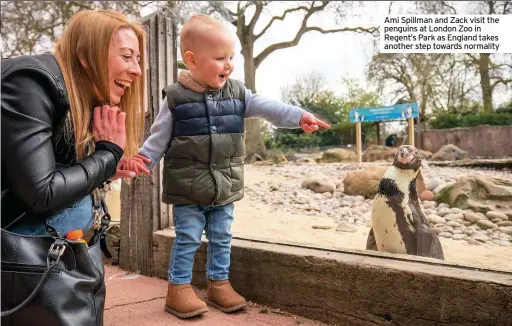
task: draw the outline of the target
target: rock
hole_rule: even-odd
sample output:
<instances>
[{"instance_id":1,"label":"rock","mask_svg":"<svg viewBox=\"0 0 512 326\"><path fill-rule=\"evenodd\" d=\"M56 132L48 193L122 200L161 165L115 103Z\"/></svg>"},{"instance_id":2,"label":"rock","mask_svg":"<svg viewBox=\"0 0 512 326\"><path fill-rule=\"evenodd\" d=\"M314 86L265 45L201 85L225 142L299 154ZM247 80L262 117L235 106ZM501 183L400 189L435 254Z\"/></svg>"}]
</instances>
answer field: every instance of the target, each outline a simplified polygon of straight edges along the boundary
<instances>
[{"instance_id":1,"label":"rock","mask_svg":"<svg viewBox=\"0 0 512 326\"><path fill-rule=\"evenodd\" d=\"M435 161L454 161L468 158L468 154L467 152L462 150L456 146L452 144L448 144L441 147L437 152L433 154L430 160Z\"/></svg>"},{"instance_id":2,"label":"rock","mask_svg":"<svg viewBox=\"0 0 512 326\"><path fill-rule=\"evenodd\" d=\"M342 223L339 223L336 229L336 231L341 232L357 232L357 228L345 222L340 222Z\"/></svg>"},{"instance_id":3,"label":"rock","mask_svg":"<svg viewBox=\"0 0 512 326\"><path fill-rule=\"evenodd\" d=\"M396 152L396 148L390 148L385 146L379 145L370 145L367 149L363 154L362 157L362 161L365 162L373 162L382 160L384 161L391 162L393 161L395 152Z\"/></svg>"},{"instance_id":4,"label":"rock","mask_svg":"<svg viewBox=\"0 0 512 326\"><path fill-rule=\"evenodd\" d=\"M487 241L488 241L488 237L485 235L481 233L478 232L471 235L471 238L477 241L484 243Z\"/></svg>"},{"instance_id":5,"label":"rock","mask_svg":"<svg viewBox=\"0 0 512 326\"><path fill-rule=\"evenodd\" d=\"M352 195L360 195L366 198L373 198L378 191L379 183L388 167L380 167L371 167L367 169L363 170L349 171L346 175L343 181L345 194Z\"/></svg>"},{"instance_id":6,"label":"rock","mask_svg":"<svg viewBox=\"0 0 512 326\"><path fill-rule=\"evenodd\" d=\"M454 234L452 237L452 239L457 240L462 240L467 238L468 236L465 234Z\"/></svg>"},{"instance_id":7,"label":"rock","mask_svg":"<svg viewBox=\"0 0 512 326\"><path fill-rule=\"evenodd\" d=\"M505 214L500 212L494 211L489 211L485 214L490 220L495 219L508 220L508 216Z\"/></svg>"},{"instance_id":8,"label":"rock","mask_svg":"<svg viewBox=\"0 0 512 326\"><path fill-rule=\"evenodd\" d=\"M467 239L468 244L473 245L481 245L482 242L472 238L468 238L470 239Z\"/></svg>"},{"instance_id":9,"label":"rock","mask_svg":"<svg viewBox=\"0 0 512 326\"><path fill-rule=\"evenodd\" d=\"M334 226L335 225L330 225L330 224L328 225L313 225L312 228L315 229L327 230L333 228Z\"/></svg>"},{"instance_id":10,"label":"rock","mask_svg":"<svg viewBox=\"0 0 512 326\"><path fill-rule=\"evenodd\" d=\"M437 203L434 201L423 201L422 204L424 208L429 209L433 209L437 207Z\"/></svg>"},{"instance_id":11,"label":"rock","mask_svg":"<svg viewBox=\"0 0 512 326\"><path fill-rule=\"evenodd\" d=\"M503 233L505 234L512 235L512 228L506 227L498 227L498 230Z\"/></svg>"},{"instance_id":12,"label":"rock","mask_svg":"<svg viewBox=\"0 0 512 326\"><path fill-rule=\"evenodd\" d=\"M346 200L353 202L357 202L364 201L365 199L364 197L359 195L355 196L350 196L351 195L347 196L344 196L343 199Z\"/></svg>"},{"instance_id":13,"label":"rock","mask_svg":"<svg viewBox=\"0 0 512 326\"><path fill-rule=\"evenodd\" d=\"M426 185L426 188L431 191L434 191L440 184L440 180L436 178L429 180Z\"/></svg>"},{"instance_id":14,"label":"rock","mask_svg":"<svg viewBox=\"0 0 512 326\"><path fill-rule=\"evenodd\" d=\"M432 232L437 233L435 234L440 234L442 232L441 228L435 227L433 229L432 227Z\"/></svg>"},{"instance_id":15,"label":"rock","mask_svg":"<svg viewBox=\"0 0 512 326\"><path fill-rule=\"evenodd\" d=\"M430 223L435 224L442 224L446 223L446 220L443 218L439 216L435 215L428 215L427 218Z\"/></svg>"},{"instance_id":16,"label":"rock","mask_svg":"<svg viewBox=\"0 0 512 326\"><path fill-rule=\"evenodd\" d=\"M311 157L304 157L306 158L301 158L295 161L296 164L317 164L315 158Z\"/></svg>"},{"instance_id":17,"label":"rock","mask_svg":"<svg viewBox=\"0 0 512 326\"><path fill-rule=\"evenodd\" d=\"M510 241L503 240L499 240L497 243L502 246L511 246L512 244Z\"/></svg>"},{"instance_id":18,"label":"rock","mask_svg":"<svg viewBox=\"0 0 512 326\"><path fill-rule=\"evenodd\" d=\"M462 227L460 226L462 225L457 222L453 221L449 221L445 224L448 226L455 227Z\"/></svg>"},{"instance_id":19,"label":"rock","mask_svg":"<svg viewBox=\"0 0 512 326\"><path fill-rule=\"evenodd\" d=\"M478 222L477 220L477 225L481 227L482 229L487 230L499 227L497 225L488 220L479 220Z\"/></svg>"},{"instance_id":20,"label":"rock","mask_svg":"<svg viewBox=\"0 0 512 326\"><path fill-rule=\"evenodd\" d=\"M466 220L467 221L471 223L477 223L479 220L486 219L486 218L479 215L475 213L467 213L463 215Z\"/></svg>"},{"instance_id":21,"label":"rock","mask_svg":"<svg viewBox=\"0 0 512 326\"><path fill-rule=\"evenodd\" d=\"M266 161L275 163L276 164L288 163L288 160L284 154L280 152L273 152L269 151L267 154L268 158Z\"/></svg>"},{"instance_id":22,"label":"rock","mask_svg":"<svg viewBox=\"0 0 512 326\"><path fill-rule=\"evenodd\" d=\"M447 232L442 232L438 234L439 237L450 238L452 238L453 235L451 233Z\"/></svg>"},{"instance_id":23,"label":"rock","mask_svg":"<svg viewBox=\"0 0 512 326\"><path fill-rule=\"evenodd\" d=\"M453 221L461 219L465 218L464 217L464 215L459 213L460 214L448 214L444 216L444 219L448 221Z\"/></svg>"},{"instance_id":24,"label":"rock","mask_svg":"<svg viewBox=\"0 0 512 326\"><path fill-rule=\"evenodd\" d=\"M437 215L438 215L442 217L446 215L447 213L448 215L448 210L450 210L446 207L438 207L437 211Z\"/></svg>"},{"instance_id":25,"label":"rock","mask_svg":"<svg viewBox=\"0 0 512 326\"><path fill-rule=\"evenodd\" d=\"M459 208L455 207L451 208L448 211L449 214L458 214L462 212L463 211Z\"/></svg>"},{"instance_id":26,"label":"rock","mask_svg":"<svg viewBox=\"0 0 512 326\"><path fill-rule=\"evenodd\" d=\"M426 150L422 150L420 149L419 151L421 155L421 158L427 160L429 160L433 154L432 152Z\"/></svg>"},{"instance_id":27,"label":"rock","mask_svg":"<svg viewBox=\"0 0 512 326\"><path fill-rule=\"evenodd\" d=\"M328 192L333 193L336 188L336 185L333 180L325 175L318 175L311 178L305 179L302 183L302 188L309 189L316 193L323 193Z\"/></svg>"},{"instance_id":28,"label":"rock","mask_svg":"<svg viewBox=\"0 0 512 326\"><path fill-rule=\"evenodd\" d=\"M323 153L323 154L320 160L321 163L325 163L346 162L357 162L357 155L354 151L340 148L333 148L335 149L330 149Z\"/></svg>"},{"instance_id":29,"label":"rock","mask_svg":"<svg viewBox=\"0 0 512 326\"><path fill-rule=\"evenodd\" d=\"M442 228L441 226L441 231L444 232L454 233L453 232L453 227L449 226L443 226Z\"/></svg>"},{"instance_id":30,"label":"rock","mask_svg":"<svg viewBox=\"0 0 512 326\"><path fill-rule=\"evenodd\" d=\"M503 221L503 220L499 218L495 218L491 220L493 224L494 223L497 224L498 223Z\"/></svg>"},{"instance_id":31,"label":"rock","mask_svg":"<svg viewBox=\"0 0 512 326\"><path fill-rule=\"evenodd\" d=\"M324 198L329 199L333 197L332 194L333 193L328 192L324 192L323 195Z\"/></svg>"},{"instance_id":32,"label":"rock","mask_svg":"<svg viewBox=\"0 0 512 326\"><path fill-rule=\"evenodd\" d=\"M512 180L508 180L481 176L462 176L452 186L448 186L435 195L435 200L439 203L445 203L451 206L463 209L470 209L476 212L481 212L485 213L489 211L493 211L497 204L508 205L512 200Z\"/></svg>"},{"instance_id":33,"label":"rock","mask_svg":"<svg viewBox=\"0 0 512 326\"><path fill-rule=\"evenodd\" d=\"M501 221L503 222L499 222L496 224L500 227L512 226L512 221Z\"/></svg>"},{"instance_id":34,"label":"rock","mask_svg":"<svg viewBox=\"0 0 512 326\"><path fill-rule=\"evenodd\" d=\"M423 201L432 201L434 199L434 195L431 190L426 190L420 193L422 194L419 195L419 199Z\"/></svg>"}]
</instances>

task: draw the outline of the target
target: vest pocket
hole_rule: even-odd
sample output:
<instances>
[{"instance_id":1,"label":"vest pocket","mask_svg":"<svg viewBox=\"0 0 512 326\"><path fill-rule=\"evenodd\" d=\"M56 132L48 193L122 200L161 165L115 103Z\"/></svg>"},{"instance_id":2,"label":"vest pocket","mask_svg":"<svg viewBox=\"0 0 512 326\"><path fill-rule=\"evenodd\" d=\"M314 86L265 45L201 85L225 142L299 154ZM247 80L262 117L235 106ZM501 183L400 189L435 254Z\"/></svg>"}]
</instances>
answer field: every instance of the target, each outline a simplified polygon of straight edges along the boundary
<instances>
[{"instance_id":1,"label":"vest pocket","mask_svg":"<svg viewBox=\"0 0 512 326\"><path fill-rule=\"evenodd\" d=\"M234 158L230 163L231 177L231 181L232 185L231 192L236 192L240 190L244 187L244 165L243 158Z\"/></svg>"},{"instance_id":2,"label":"vest pocket","mask_svg":"<svg viewBox=\"0 0 512 326\"><path fill-rule=\"evenodd\" d=\"M163 182L164 194L171 195L188 195L192 192L192 188L193 180L195 176L195 167L192 161L187 165L180 163L171 162L166 165L164 169Z\"/></svg>"}]
</instances>

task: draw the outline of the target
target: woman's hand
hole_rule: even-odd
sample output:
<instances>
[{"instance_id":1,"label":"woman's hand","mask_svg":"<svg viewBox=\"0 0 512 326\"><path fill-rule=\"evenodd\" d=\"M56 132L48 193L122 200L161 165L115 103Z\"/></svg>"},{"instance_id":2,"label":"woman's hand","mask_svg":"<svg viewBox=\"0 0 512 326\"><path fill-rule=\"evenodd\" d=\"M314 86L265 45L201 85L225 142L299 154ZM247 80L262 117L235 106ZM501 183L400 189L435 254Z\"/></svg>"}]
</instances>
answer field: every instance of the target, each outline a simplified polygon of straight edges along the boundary
<instances>
[{"instance_id":1,"label":"woman's hand","mask_svg":"<svg viewBox=\"0 0 512 326\"><path fill-rule=\"evenodd\" d=\"M124 150L126 143L126 129L125 125L126 113L121 111L117 106L102 105L104 106L98 106L94 108L93 127L92 125L93 136L95 141L109 141L119 146Z\"/></svg>"}]
</instances>

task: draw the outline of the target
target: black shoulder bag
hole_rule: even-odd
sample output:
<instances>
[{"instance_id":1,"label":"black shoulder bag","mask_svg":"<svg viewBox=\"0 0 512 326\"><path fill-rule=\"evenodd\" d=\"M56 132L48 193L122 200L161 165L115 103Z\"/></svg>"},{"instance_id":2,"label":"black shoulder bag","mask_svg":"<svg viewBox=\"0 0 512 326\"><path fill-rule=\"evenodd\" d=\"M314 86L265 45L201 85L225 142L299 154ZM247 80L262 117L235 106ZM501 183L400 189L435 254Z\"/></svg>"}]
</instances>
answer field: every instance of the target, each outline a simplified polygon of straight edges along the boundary
<instances>
[{"instance_id":1,"label":"black shoulder bag","mask_svg":"<svg viewBox=\"0 0 512 326\"><path fill-rule=\"evenodd\" d=\"M46 234L41 236L28 236L16 234L3 229L1 235L1 326L102 326L106 290L104 282L104 266L102 250L109 259L111 255L106 244L106 236L110 221L110 216L103 199L94 201L96 215L94 234L88 244L67 240L64 236L57 233L55 229L46 223L47 229Z\"/></svg>"}]
</instances>

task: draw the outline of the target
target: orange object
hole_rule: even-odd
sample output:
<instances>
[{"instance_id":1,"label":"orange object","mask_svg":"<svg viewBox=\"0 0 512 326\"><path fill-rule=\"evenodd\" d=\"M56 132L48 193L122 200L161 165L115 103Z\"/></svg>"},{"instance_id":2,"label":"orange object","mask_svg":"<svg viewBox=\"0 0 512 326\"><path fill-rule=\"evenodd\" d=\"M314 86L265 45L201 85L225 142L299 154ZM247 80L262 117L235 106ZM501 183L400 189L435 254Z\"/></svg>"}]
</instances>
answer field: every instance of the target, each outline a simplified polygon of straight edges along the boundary
<instances>
[{"instance_id":1,"label":"orange object","mask_svg":"<svg viewBox=\"0 0 512 326\"><path fill-rule=\"evenodd\" d=\"M66 239L70 240L85 243L87 246L87 242L83 239L83 231L80 229L76 230L74 230L67 233L66 235Z\"/></svg>"}]
</instances>

